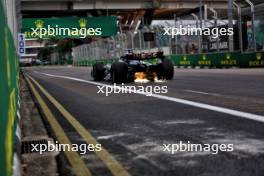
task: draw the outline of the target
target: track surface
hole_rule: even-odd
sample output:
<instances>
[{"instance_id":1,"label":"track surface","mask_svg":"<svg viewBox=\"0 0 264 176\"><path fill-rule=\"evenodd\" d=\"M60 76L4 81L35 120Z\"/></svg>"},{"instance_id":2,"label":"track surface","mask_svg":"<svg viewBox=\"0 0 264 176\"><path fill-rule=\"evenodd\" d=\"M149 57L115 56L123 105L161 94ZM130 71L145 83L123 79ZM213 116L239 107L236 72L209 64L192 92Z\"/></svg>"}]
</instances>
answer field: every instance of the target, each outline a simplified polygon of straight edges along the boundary
<instances>
[{"instance_id":1,"label":"track surface","mask_svg":"<svg viewBox=\"0 0 264 176\"><path fill-rule=\"evenodd\" d=\"M55 75L72 77L91 81L90 68L54 67L32 67L23 70L35 79L75 117L126 169L131 175L140 176L230 176L261 176L264 172L264 123L222 113L147 96L136 94L112 94L107 97L103 94L97 94L98 88L94 85L87 83L45 75L44 73ZM206 69L202 70L182 69L176 69L174 79L165 83L151 83L143 85L168 85L168 91L166 96L178 98L260 115L264 116L264 69ZM234 144L234 152L221 152L215 155L207 152L177 152L173 155L168 152L163 151L163 144L170 144L179 143L179 141L195 143L224 144L229 143ZM95 176L112 175L101 161L92 153L82 157ZM59 114L53 106L49 104L67 134L74 143L83 143L82 139L63 117Z\"/></svg>"}]
</instances>

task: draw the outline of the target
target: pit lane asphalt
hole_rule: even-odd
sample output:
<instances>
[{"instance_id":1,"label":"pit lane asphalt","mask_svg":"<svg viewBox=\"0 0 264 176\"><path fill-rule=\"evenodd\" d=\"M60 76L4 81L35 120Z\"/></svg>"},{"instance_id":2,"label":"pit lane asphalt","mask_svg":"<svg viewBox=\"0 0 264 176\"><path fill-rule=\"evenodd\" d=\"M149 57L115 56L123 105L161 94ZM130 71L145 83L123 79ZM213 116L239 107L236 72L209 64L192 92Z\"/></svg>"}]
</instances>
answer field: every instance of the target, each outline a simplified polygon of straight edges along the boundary
<instances>
[{"instance_id":1,"label":"pit lane asphalt","mask_svg":"<svg viewBox=\"0 0 264 176\"><path fill-rule=\"evenodd\" d=\"M264 132L263 123L208 110L136 94L116 94L106 97L102 94L97 94L98 89L93 85L66 79L51 77L40 73L45 73L63 76L69 76L86 80L92 80L90 76L90 68L56 67L35 67L24 69L24 72L32 76L78 120L132 175L173 176L195 176L199 175L208 176L220 175L231 176L243 175L247 176L264 174ZM261 115L264 115L264 69L207 69L203 70L181 69L175 69L175 75L174 79L165 83L151 83L146 85L168 85L168 92L167 96L180 98L209 104ZM162 144L179 143L180 140L195 143L233 143L235 148L233 152L221 152L216 155L204 152L178 152L173 155L163 151ZM98 160L88 157L84 159L95 175L111 175ZM80 137L57 112L57 117L64 127L66 132L73 141L81 141ZM93 162L92 166L88 162Z\"/></svg>"}]
</instances>

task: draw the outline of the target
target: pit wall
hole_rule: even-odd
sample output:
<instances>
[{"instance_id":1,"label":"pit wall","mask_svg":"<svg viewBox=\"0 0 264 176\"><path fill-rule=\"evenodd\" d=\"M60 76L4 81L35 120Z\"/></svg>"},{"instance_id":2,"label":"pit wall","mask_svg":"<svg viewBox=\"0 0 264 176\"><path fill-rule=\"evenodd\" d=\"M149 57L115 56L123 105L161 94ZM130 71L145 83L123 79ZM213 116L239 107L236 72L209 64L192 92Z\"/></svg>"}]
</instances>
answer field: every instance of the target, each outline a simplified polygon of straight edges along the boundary
<instances>
[{"instance_id":1,"label":"pit wall","mask_svg":"<svg viewBox=\"0 0 264 176\"><path fill-rule=\"evenodd\" d=\"M11 9L3 8L9 6L4 6L3 1L0 0L0 63L0 176L5 176L16 175L18 167L14 166L14 163L17 163L19 154L18 154L13 151L20 151L15 149L15 145L16 147L20 146L14 143L19 137L19 131L15 131L18 129L16 124L18 124L19 104L18 100L19 90L18 86L19 82L19 70L18 57L16 53L16 49L14 39L10 29L7 23L6 12Z\"/></svg>"},{"instance_id":2,"label":"pit wall","mask_svg":"<svg viewBox=\"0 0 264 176\"><path fill-rule=\"evenodd\" d=\"M232 67L249 68L264 67L264 52L255 52L245 53L235 52L231 52L229 53L217 53L203 54L181 55L173 55L167 56L173 63L176 66L189 68L187 67L214 68L225 68ZM90 59L80 59L77 61L73 61L73 65L76 66L92 66L95 62L111 63L117 60L118 59L106 59L96 60L92 59L88 58Z\"/></svg>"}]
</instances>

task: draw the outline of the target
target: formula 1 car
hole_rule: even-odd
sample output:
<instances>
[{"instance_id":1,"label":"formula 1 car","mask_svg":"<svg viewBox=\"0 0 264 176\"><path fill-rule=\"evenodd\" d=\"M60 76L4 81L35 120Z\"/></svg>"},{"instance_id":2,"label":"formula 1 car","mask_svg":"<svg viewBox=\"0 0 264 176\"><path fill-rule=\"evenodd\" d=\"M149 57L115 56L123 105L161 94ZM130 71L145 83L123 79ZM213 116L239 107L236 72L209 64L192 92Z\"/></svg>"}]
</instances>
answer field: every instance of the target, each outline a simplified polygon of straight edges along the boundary
<instances>
[{"instance_id":1,"label":"formula 1 car","mask_svg":"<svg viewBox=\"0 0 264 176\"><path fill-rule=\"evenodd\" d=\"M171 80L174 75L174 68L172 62L168 59L164 57L163 52L159 52L155 53L147 53L149 54L144 53L139 54L129 53L122 57L116 62L109 64L104 65L104 64L98 62L94 64L91 73L91 75L95 81L99 81L104 80L119 84L122 83L133 82L137 79L146 79L152 81L157 80L155 79L162 80Z\"/></svg>"}]
</instances>

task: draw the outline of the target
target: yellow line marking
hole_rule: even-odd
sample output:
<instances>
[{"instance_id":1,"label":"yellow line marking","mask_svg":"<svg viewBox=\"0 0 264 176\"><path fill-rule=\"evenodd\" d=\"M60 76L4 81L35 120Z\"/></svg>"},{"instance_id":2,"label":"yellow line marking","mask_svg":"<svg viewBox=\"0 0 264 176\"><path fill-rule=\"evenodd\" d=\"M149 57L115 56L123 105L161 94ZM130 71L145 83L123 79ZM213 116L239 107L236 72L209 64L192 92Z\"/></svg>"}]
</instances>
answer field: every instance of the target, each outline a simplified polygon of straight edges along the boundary
<instances>
[{"instance_id":1,"label":"yellow line marking","mask_svg":"<svg viewBox=\"0 0 264 176\"><path fill-rule=\"evenodd\" d=\"M51 111L49 109L47 105L41 97L34 86L30 80L26 77L26 79L35 97L39 103L40 106L55 134L60 143L64 144L68 144L72 145L69 139L65 133L63 129L55 118ZM73 151L66 151L68 150L64 151L66 156L68 159L74 171L77 176L92 176L92 174L91 173L78 153Z\"/></svg>"},{"instance_id":2,"label":"yellow line marking","mask_svg":"<svg viewBox=\"0 0 264 176\"><path fill-rule=\"evenodd\" d=\"M8 119L7 126L6 143L6 152L7 170L10 174L12 171L12 157L13 159L12 149L13 143L14 145L12 134L14 133L12 133L14 125L16 110L16 103L15 90L14 88L11 92L9 99Z\"/></svg>"},{"instance_id":3,"label":"yellow line marking","mask_svg":"<svg viewBox=\"0 0 264 176\"><path fill-rule=\"evenodd\" d=\"M61 113L69 122L84 139L88 144L92 144L94 145L99 144L95 138L77 121L75 117L68 112L62 105L45 90L37 81L30 76L28 74L28 76L37 86L40 90L49 100ZM126 170L107 150L102 147L102 150L100 151L95 151L95 152L97 155L105 164L110 170L114 176L130 176L130 175Z\"/></svg>"}]
</instances>

